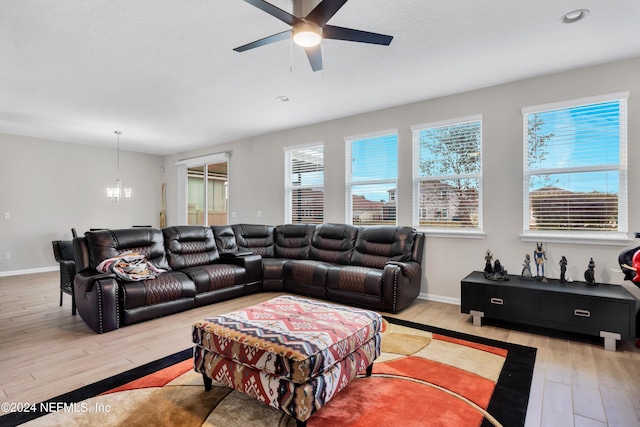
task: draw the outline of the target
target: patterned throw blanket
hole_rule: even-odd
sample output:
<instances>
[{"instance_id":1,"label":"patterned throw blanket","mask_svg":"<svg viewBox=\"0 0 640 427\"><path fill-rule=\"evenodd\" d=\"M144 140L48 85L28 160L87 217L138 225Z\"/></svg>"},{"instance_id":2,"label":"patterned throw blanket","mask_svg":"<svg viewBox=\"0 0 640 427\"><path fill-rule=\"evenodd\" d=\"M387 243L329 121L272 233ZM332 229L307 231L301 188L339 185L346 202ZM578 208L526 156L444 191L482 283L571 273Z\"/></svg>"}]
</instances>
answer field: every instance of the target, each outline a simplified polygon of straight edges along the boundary
<instances>
[{"instance_id":1,"label":"patterned throw blanket","mask_svg":"<svg viewBox=\"0 0 640 427\"><path fill-rule=\"evenodd\" d=\"M127 281L139 281L151 279L155 279L159 274L166 271L155 266L152 262L148 260L144 254L129 251L112 258L106 259L99 264L96 269L101 272L108 273L114 273L120 278Z\"/></svg>"}]
</instances>

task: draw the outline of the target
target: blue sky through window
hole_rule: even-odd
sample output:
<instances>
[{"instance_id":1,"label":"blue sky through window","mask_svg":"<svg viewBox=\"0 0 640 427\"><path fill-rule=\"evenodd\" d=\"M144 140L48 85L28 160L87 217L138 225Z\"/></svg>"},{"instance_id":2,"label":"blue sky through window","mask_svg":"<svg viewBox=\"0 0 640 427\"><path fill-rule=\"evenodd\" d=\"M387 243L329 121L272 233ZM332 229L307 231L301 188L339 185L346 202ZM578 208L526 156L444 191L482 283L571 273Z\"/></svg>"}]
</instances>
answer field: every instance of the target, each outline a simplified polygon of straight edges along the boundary
<instances>
[{"instance_id":1,"label":"blue sky through window","mask_svg":"<svg viewBox=\"0 0 640 427\"><path fill-rule=\"evenodd\" d=\"M351 143L352 165L352 181L357 182L377 180L397 180L398 170L397 166L398 162L398 138L396 134L353 140ZM397 184L393 183L388 185L381 184L364 187L354 187L354 195L364 195L368 200L375 201L389 201L389 194L387 190L395 188Z\"/></svg>"},{"instance_id":2,"label":"blue sky through window","mask_svg":"<svg viewBox=\"0 0 640 427\"><path fill-rule=\"evenodd\" d=\"M530 184L532 190L551 185L575 192L618 192L618 172L578 172L553 174L551 170L563 168L600 167L606 168L620 164L620 101L593 104L529 114L529 125L536 117L543 122L538 131L539 135L554 135L544 143L542 158L535 159L528 169L534 174L539 169L550 173L547 179L531 179Z\"/></svg>"}]
</instances>

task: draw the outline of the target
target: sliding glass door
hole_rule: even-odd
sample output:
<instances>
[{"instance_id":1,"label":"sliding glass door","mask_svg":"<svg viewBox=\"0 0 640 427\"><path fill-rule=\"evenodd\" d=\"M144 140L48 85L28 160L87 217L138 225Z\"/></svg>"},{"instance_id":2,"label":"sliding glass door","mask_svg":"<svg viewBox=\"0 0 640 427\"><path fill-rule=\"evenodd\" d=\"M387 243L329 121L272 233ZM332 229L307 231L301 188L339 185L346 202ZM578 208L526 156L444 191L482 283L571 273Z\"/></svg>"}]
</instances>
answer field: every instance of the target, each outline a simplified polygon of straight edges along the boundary
<instances>
[{"instance_id":1,"label":"sliding glass door","mask_svg":"<svg viewBox=\"0 0 640 427\"><path fill-rule=\"evenodd\" d=\"M187 217L189 225L222 225L227 224L227 187L228 183L227 162L190 167L187 170L187 209L188 213Z\"/></svg>"},{"instance_id":2,"label":"sliding glass door","mask_svg":"<svg viewBox=\"0 0 640 427\"><path fill-rule=\"evenodd\" d=\"M197 225L228 225L228 159L226 154L185 160L176 163L179 169L179 202L182 206L179 220L180 224Z\"/></svg>"}]
</instances>

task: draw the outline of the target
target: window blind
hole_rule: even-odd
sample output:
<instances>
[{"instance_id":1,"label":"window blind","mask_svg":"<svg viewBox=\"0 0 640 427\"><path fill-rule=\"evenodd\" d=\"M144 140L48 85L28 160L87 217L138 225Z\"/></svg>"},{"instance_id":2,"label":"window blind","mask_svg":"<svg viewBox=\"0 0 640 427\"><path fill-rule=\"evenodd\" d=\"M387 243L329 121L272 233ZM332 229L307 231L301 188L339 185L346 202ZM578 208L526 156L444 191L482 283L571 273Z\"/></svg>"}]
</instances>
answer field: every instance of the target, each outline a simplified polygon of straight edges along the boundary
<instances>
[{"instance_id":1,"label":"window blind","mask_svg":"<svg viewBox=\"0 0 640 427\"><path fill-rule=\"evenodd\" d=\"M413 126L413 176L414 226L432 228L481 230L481 176L482 116L474 116L445 122Z\"/></svg>"},{"instance_id":2,"label":"window blind","mask_svg":"<svg viewBox=\"0 0 640 427\"><path fill-rule=\"evenodd\" d=\"M324 146L315 146L289 149L285 149L285 223L314 223L318 224L324 222Z\"/></svg>"},{"instance_id":3,"label":"window blind","mask_svg":"<svg viewBox=\"0 0 640 427\"><path fill-rule=\"evenodd\" d=\"M524 142L525 146L524 173L525 188L524 231L611 232L627 232L626 121L626 98L605 101L581 104L558 108L542 108L524 113Z\"/></svg>"},{"instance_id":4,"label":"window blind","mask_svg":"<svg viewBox=\"0 0 640 427\"><path fill-rule=\"evenodd\" d=\"M346 146L346 162L345 166L346 184L345 199L346 213L346 222L356 225L396 225L396 213L398 162L398 137L395 130L391 133L372 134L366 136L345 138Z\"/></svg>"}]
</instances>

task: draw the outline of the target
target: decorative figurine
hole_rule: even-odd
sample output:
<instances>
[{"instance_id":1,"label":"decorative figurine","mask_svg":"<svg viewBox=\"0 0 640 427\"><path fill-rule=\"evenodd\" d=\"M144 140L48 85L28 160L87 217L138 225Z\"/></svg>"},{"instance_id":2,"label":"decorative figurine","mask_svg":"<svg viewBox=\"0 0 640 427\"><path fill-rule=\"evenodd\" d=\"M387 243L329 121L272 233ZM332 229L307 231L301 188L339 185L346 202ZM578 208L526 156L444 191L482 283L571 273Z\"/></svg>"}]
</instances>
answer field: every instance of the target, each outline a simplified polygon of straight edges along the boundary
<instances>
[{"instance_id":1,"label":"decorative figurine","mask_svg":"<svg viewBox=\"0 0 640 427\"><path fill-rule=\"evenodd\" d=\"M489 280L500 281L508 281L509 279L507 275L507 271L502 266L499 260L500 259L496 259L493 267L492 272L488 272L485 270L484 274L485 278Z\"/></svg>"},{"instance_id":2,"label":"decorative figurine","mask_svg":"<svg viewBox=\"0 0 640 427\"><path fill-rule=\"evenodd\" d=\"M560 262L559 260L560 270L560 280L559 278L560 283L566 283L567 281L565 277L566 269L568 261L567 260L565 256L562 256Z\"/></svg>"},{"instance_id":3,"label":"decorative figurine","mask_svg":"<svg viewBox=\"0 0 640 427\"><path fill-rule=\"evenodd\" d=\"M593 259L591 257L588 265L588 269L585 271L584 276L587 283L587 284L592 285L597 285L595 282L595 263Z\"/></svg>"},{"instance_id":4,"label":"decorative figurine","mask_svg":"<svg viewBox=\"0 0 640 427\"><path fill-rule=\"evenodd\" d=\"M489 274L493 273L491 262L493 258L493 257L490 250L488 249L487 249L485 257L485 267L484 272Z\"/></svg>"},{"instance_id":5,"label":"decorative figurine","mask_svg":"<svg viewBox=\"0 0 640 427\"><path fill-rule=\"evenodd\" d=\"M539 278L543 282L547 282L546 277L545 279L544 263L547 258L546 256L546 252L543 248L543 243L537 243L534 251L534 255L536 266L536 277Z\"/></svg>"},{"instance_id":6,"label":"decorative figurine","mask_svg":"<svg viewBox=\"0 0 640 427\"><path fill-rule=\"evenodd\" d=\"M523 264L523 268L521 274L521 278L524 279L530 279L532 278L532 274L530 264L531 260L530 258L530 254L526 254L525 257Z\"/></svg>"}]
</instances>

